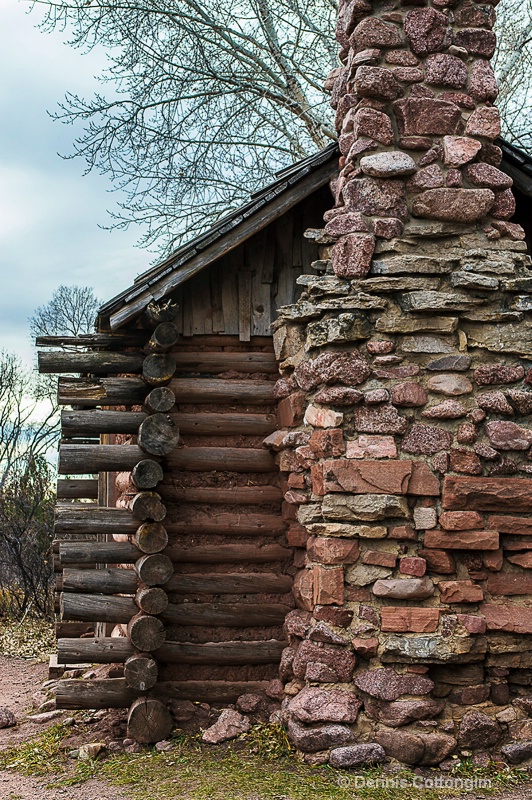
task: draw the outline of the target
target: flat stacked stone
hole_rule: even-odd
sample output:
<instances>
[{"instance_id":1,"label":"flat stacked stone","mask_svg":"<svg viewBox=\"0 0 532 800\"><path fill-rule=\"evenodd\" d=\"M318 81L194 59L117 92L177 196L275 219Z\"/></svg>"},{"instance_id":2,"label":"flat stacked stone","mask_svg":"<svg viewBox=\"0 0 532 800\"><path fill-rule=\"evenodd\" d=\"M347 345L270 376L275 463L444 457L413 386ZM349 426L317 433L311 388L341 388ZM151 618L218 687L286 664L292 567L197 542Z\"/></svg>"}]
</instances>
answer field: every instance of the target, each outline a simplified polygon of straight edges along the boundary
<instances>
[{"instance_id":1,"label":"flat stacked stone","mask_svg":"<svg viewBox=\"0 0 532 800\"><path fill-rule=\"evenodd\" d=\"M493 7L468 0L374 4L355 0L340 4L337 34L342 65L329 77L341 153L338 178L333 182L334 207L325 214L326 228L305 233L321 247L315 275L301 276L302 300L280 310L273 339L282 374L278 386L280 432L275 436L277 459L287 481L286 512L292 519L287 539L297 550L294 592L299 609L288 616L286 628L289 641L282 667L290 735L300 750L339 766L378 763L384 754L411 764L438 764L458 747L502 752L512 764L530 757L532 660L532 523L528 522L532 506L532 369L532 281L523 230L510 220L515 208L510 178L499 169L502 154L494 142L500 131L496 84L489 61L495 47Z\"/></svg>"}]
</instances>

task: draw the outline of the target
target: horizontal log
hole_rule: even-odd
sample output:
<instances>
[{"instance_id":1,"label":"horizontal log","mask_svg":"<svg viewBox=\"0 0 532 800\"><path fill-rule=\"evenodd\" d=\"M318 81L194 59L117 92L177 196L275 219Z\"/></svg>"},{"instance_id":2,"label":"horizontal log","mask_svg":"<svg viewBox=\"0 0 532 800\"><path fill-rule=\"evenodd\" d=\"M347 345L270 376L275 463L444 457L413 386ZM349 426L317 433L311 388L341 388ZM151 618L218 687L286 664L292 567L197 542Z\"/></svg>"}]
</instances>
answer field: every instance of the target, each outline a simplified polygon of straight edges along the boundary
<instances>
[{"instance_id":1,"label":"horizontal log","mask_svg":"<svg viewBox=\"0 0 532 800\"><path fill-rule=\"evenodd\" d=\"M158 674L158 666L153 656L145 653L134 653L126 661L124 665L124 678L127 685L131 688L146 691L154 686L157 680ZM159 738L154 741L160 741ZM138 739L138 737L132 737Z\"/></svg>"},{"instance_id":2,"label":"horizontal log","mask_svg":"<svg viewBox=\"0 0 532 800\"><path fill-rule=\"evenodd\" d=\"M214 704L222 704L233 703L243 694L264 694L269 685L269 681L170 681L158 683L150 693L150 696L156 697L164 701L173 700L189 700Z\"/></svg>"},{"instance_id":3,"label":"horizontal log","mask_svg":"<svg viewBox=\"0 0 532 800\"><path fill-rule=\"evenodd\" d=\"M128 433L135 434L142 423L148 416L145 412L132 412L92 409L88 410L62 410L61 415L62 436L71 437L93 435L98 436L105 433Z\"/></svg>"},{"instance_id":4,"label":"horizontal log","mask_svg":"<svg viewBox=\"0 0 532 800\"><path fill-rule=\"evenodd\" d=\"M58 405L67 405L87 407L124 405L129 406L143 404L149 390L142 378L120 377L114 378L110 377L97 380L83 378L61 377L58 382Z\"/></svg>"},{"instance_id":5,"label":"horizontal log","mask_svg":"<svg viewBox=\"0 0 532 800\"><path fill-rule=\"evenodd\" d=\"M251 352L233 352L229 351L215 352L187 352L178 349L172 352L176 362L177 370L181 371L207 373L213 374L230 371L236 371L246 373L265 373L278 374L278 366L273 353Z\"/></svg>"},{"instance_id":6,"label":"horizontal log","mask_svg":"<svg viewBox=\"0 0 532 800\"><path fill-rule=\"evenodd\" d=\"M198 514L193 523L188 521L168 523L165 526L169 535L199 535L206 534L228 535L233 534L251 536L276 536L285 532L286 524L281 516L258 514L221 513L211 518L203 517Z\"/></svg>"},{"instance_id":7,"label":"horizontal log","mask_svg":"<svg viewBox=\"0 0 532 800\"><path fill-rule=\"evenodd\" d=\"M56 621L54 627L55 637L58 639L63 638L75 640L79 640L83 636L89 636L93 637L95 633L94 628L94 623L76 622L66 622Z\"/></svg>"},{"instance_id":8,"label":"horizontal log","mask_svg":"<svg viewBox=\"0 0 532 800\"><path fill-rule=\"evenodd\" d=\"M124 663L135 651L129 640L125 637L96 637L82 639L60 638L57 643L58 653L58 662L62 664L85 663Z\"/></svg>"},{"instance_id":9,"label":"horizontal log","mask_svg":"<svg viewBox=\"0 0 532 800\"><path fill-rule=\"evenodd\" d=\"M98 480L90 479L59 479L57 482L57 496L58 500L67 499L98 499Z\"/></svg>"},{"instance_id":10,"label":"horizontal log","mask_svg":"<svg viewBox=\"0 0 532 800\"><path fill-rule=\"evenodd\" d=\"M63 592L60 598L61 620L88 621L96 620L100 622L127 623L139 611L133 599L128 597L97 595Z\"/></svg>"},{"instance_id":11,"label":"horizontal log","mask_svg":"<svg viewBox=\"0 0 532 800\"><path fill-rule=\"evenodd\" d=\"M239 604L185 603L181 604L170 604L160 617L168 625L198 626L221 625L229 627L237 627L274 626L283 624L290 607L280 604L255 603L251 605Z\"/></svg>"},{"instance_id":12,"label":"horizontal log","mask_svg":"<svg viewBox=\"0 0 532 800\"><path fill-rule=\"evenodd\" d=\"M134 594L138 586L138 577L133 569L113 568L83 570L64 568L62 576L62 583L63 591L85 593L118 594Z\"/></svg>"},{"instance_id":13,"label":"horizontal log","mask_svg":"<svg viewBox=\"0 0 532 800\"><path fill-rule=\"evenodd\" d=\"M250 435L266 435L276 430L277 426L276 416L272 414L254 414L240 412L242 413L181 413L171 414L170 417L182 434L215 435L231 435L235 434Z\"/></svg>"},{"instance_id":14,"label":"horizontal log","mask_svg":"<svg viewBox=\"0 0 532 800\"><path fill-rule=\"evenodd\" d=\"M164 552L176 563L231 563L235 562L264 563L283 561L293 558L293 551L277 544L258 546L251 544L229 544L227 545L216 545L189 547L184 547L176 545L170 546Z\"/></svg>"},{"instance_id":15,"label":"horizontal log","mask_svg":"<svg viewBox=\"0 0 532 800\"><path fill-rule=\"evenodd\" d=\"M272 573L226 574L217 574L213 575L180 573L173 575L169 582L165 585L165 591L177 594L196 594L200 593L215 594L248 594L271 593L287 593L291 591L293 580L289 575L277 575Z\"/></svg>"},{"instance_id":16,"label":"horizontal log","mask_svg":"<svg viewBox=\"0 0 532 800\"><path fill-rule=\"evenodd\" d=\"M144 331L139 331L131 330L126 332L85 334L74 336L42 336L36 337L36 347L79 347L88 348L93 347L97 348L112 347L117 348L128 347L143 346L149 335Z\"/></svg>"},{"instance_id":17,"label":"horizontal log","mask_svg":"<svg viewBox=\"0 0 532 800\"><path fill-rule=\"evenodd\" d=\"M266 435L277 429L276 417L272 414L222 413L174 413L168 415L172 424L183 434L213 435ZM97 436L106 433L125 433L136 434L140 426L149 416L143 412L133 412L91 409L89 410L63 410L61 414L62 433L64 437Z\"/></svg>"},{"instance_id":18,"label":"horizontal log","mask_svg":"<svg viewBox=\"0 0 532 800\"><path fill-rule=\"evenodd\" d=\"M218 447L185 447L173 451L164 461L168 469L183 469L191 471L208 471L266 473L275 472L277 468L272 454L268 450L248 448Z\"/></svg>"},{"instance_id":19,"label":"horizontal log","mask_svg":"<svg viewBox=\"0 0 532 800\"><path fill-rule=\"evenodd\" d=\"M247 505L256 505L280 503L283 498L281 488L274 486L233 486L225 488L207 487L184 487L162 483L157 486L157 491L165 502L209 504L236 505L242 504Z\"/></svg>"},{"instance_id":20,"label":"horizontal log","mask_svg":"<svg viewBox=\"0 0 532 800\"><path fill-rule=\"evenodd\" d=\"M64 373L86 373L106 375L112 374L135 373L141 372L144 360L143 353L114 353L109 351L77 352L51 351L51 352L38 352L38 364L39 372L43 374Z\"/></svg>"},{"instance_id":21,"label":"horizontal log","mask_svg":"<svg viewBox=\"0 0 532 800\"><path fill-rule=\"evenodd\" d=\"M108 564L135 563L142 555L141 551L132 544L125 542L118 542L108 541L102 542L80 541L66 541L60 543L60 557L62 565L73 564Z\"/></svg>"},{"instance_id":22,"label":"horizontal log","mask_svg":"<svg viewBox=\"0 0 532 800\"><path fill-rule=\"evenodd\" d=\"M170 382L169 387L174 393L176 397L176 403L188 403L192 404L199 403L215 403L240 405L270 405L276 402L273 392L274 383L269 381L240 381L217 379L174 379Z\"/></svg>"},{"instance_id":23,"label":"horizontal log","mask_svg":"<svg viewBox=\"0 0 532 800\"><path fill-rule=\"evenodd\" d=\"M254 544L238 544L186 547L174 545L166 548L165 553L175 563L231 563L235 562L262 563L285 561L293 557L292 550L276 544L258 546ZM66 541L60 543L60 556L62 564L118 564L135 563L143 554L138 548L127 542L114 542Z\"/></svg>"},{"instance_id":24,"label":"horizontal log","mask_svg":"<svg viewBox=\"0 0 532 800\"><path fill-rule=\"evenodd\" d=\"M56 692L56 708L61 709L89 709L112 708L127 708L139 696L139 692L128 688L123 678L85 680L71 679L58 681Z\"/></svg>"},{"instance_id":25,"label":"horizontal log","mask_svg":"<svg viewBox=\"0 0 532 800\"><path fill-rule=\"evenodd\" d=\"M56 692L56 704L58 709L78 709L127 708L139 696L138 692L128 688L123 678L81 680L71 679L59 681ZM212 703L233 703L240 695L248 693L263 693L269 685L268 681L174 681L158 683L148 694L163 701L174 700L188 700Z\"/></svg>"},{"instance_id":26,"label":"horizontal log","mask_svg":"<svg viewBox=\"0 0 532 800\"><path fill-rule=\"evenodd\" d=\"M101 472L124 471L131 471L138 462L146 458L146 453L136 445L81 445L73 444L71 445L61 445L59 449L59 463L58 470L60 474L88 474Z\"/></svg>"},{"instance_id":27,"label":"horizontal log","mask_svg":"<svg viewBox=\"0 0 532 800\"><path fill-rule=\"evenodd\" d=\"M201 644L173 642L166 642L152 654L160 663L231 665L242 665L278 663L283 649L287 646L287 642L271 639L264 641L232 641ZM128 639L120 637L103 637L76 640L70 639L59 639L58 644L58 661L62 664L85 663L123 663L134 653L134 649Z\"/></svg>"},{"instance_id":28,"label":"horizontal log","mask_svg":"<svg viewBox=\"0 0 532 800\"><path fill-rule=\"evenodd\" d=\"M89 534L134 534L141 523L134 519L130 511L111 507L89 506L80 502L79 504L56 504L54 531L57 536L68 534L84 535Z\"/></svg>"}]
</instances>

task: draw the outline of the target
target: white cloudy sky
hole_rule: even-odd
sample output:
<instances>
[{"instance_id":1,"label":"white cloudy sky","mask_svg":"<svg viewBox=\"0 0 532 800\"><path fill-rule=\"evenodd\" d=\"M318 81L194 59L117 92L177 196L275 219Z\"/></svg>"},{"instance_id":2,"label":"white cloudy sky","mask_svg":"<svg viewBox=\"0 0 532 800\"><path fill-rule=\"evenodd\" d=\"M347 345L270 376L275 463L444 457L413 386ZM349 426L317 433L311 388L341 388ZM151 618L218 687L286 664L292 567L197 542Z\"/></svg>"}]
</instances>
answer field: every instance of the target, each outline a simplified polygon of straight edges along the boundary
<instances>
[{"instance_id":1,"label":"white cloudy sky","mask_svg":"<svg viewBox=\"0 0 532 800\"><path fill-rule=\"evenodd\" d=\"M59 34L47 35L36 29L38 15L25 13L29 4L15 0L0 0L0 239L0 347L18 352L27 362L33 360L27 320L35 308L48 300L56 287L61 283L93 286L98 297L105 301L127 286L136 275L149 267L154 255L134 247L139 230L108 232L97 227L108 222L106 212L118 200L107 179L97 175L82 176L84 165L81 160L64 161L56 154L69 151L73 135L72 128L51 120L48 114L69 90L89 96L98 85L94 77L104 64L103 55L94 53L84 55L64 45Z\"/></svg>"}]
</instances>

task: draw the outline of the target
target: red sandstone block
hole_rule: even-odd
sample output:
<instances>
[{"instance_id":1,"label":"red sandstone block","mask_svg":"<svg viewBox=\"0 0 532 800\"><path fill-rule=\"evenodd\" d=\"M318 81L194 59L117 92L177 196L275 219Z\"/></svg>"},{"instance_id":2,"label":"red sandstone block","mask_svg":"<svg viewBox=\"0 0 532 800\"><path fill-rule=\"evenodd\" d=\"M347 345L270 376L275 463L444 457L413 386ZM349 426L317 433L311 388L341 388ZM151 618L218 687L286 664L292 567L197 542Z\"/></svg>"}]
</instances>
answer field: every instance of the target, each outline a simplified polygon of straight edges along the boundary
<instances>
[{"instance_id":1,"label":"red sandstone block","mask_svg":"<svg viewBox=\"0 0 532 800\"><path fill-rule=\"evenodd\" d=\"M317 565L313 566L314 586L314 591L313 600L314 604L325 605L332 605L330 604L342 605L344 601L344 572L342 567L327 568Z\"/></svg>"},{"instance_id":2,"label":"red sandstone block","mask_svg":"<svg viewBox=\"0 0 532 800\"><path fill-rule=\"evenodd\" d=\"M302 422L306 407L306 400L303 392L296 392L280 401L277 407L277 418L280 427L294 427Z\"/></svg>"},{"instance_id":3,"label":"red sandstone block","mask_svg":"<svg viewBox=\"0 0 532 800\"><path fill-rule=\"evenodd\" d=\"M508 556L508 561L513 564L520 566L526 569L532 569L532 552L525 553L512 556Z\"/></svg>"},{"instance_id":4,"label":"red sandstone block","mask_svg":"<svg viewBox=\"0 0 532 800\"><path fill-rule=\"evenodd\" d=\"M427 562L424 558L412 557L405 557L400 559L399 568L400 573L414 576L421 577L425 574L427 566Z\"/></svg>"},{"instance_id":5,"label":"red sandstone block","mask_svg":"<svg viewBox=\"0 0 532 800\"><path fill-rule=\"evenodd\" d=\"M306 487L305 478L303 474L297 473L289 473L287 484L289 489L305 489Z\"/></svg>"},{"instance_id":6,"label":"red sandstone block","mask_svg":"<svg viewBox=\"0 0 532 800\"><path fill-rule=\"evenodd\" d=\"M483 617L471 615L458 614L457 617L459 623L471 634L483 634L486 630L486 621Z\"/></svg>"},{"instance_id":7,"label":"red sandstone block","mask_svg":"<svg viewBox=\"0 0 532 800\"><path fill-rule=\"evenodd\" d=\"M504 551L511 551L532 550L532 536L517 536L513 537L509 536L504 536L502 546Z\"/></svg>"},{"instance_id":8,"label":"red sandstone block","mask_svg":"<svg viewBox=\"0 0 532 800\"><path fill-rule=\"evenodd\" d=\"M313 570L302 569L295 576L292 592L297 604L299 608L312 612L314 605L313 601L314 591L314 577Z\"/></svg>"},{"instance_id":9,"label":"red sandstone block","mask_svg":"<svg viewBox=\"0 0 532 800\"><path fill-rule=\"evenodd\" d=\"M483 563L484 567L491 571L496 572L501 570L503 566L503 551L504 550L500 549L495 551L485 552L483 555Z\"/></svg>"},{"instance_id":10,"label":"red sandstone block","mask_svg":"<svg viewBox=\"0 0 532 800\"><path fill-rule=\"evenodd\" d=\"M532 536L532 521L527 517L521 517L502 515L490 515L488 518L487 527L498 531L501 533L506 533L516 535L527 535Z\"/></svg>"},{"instance_id":11,"label":"red sandstone block","mask_svg":"<svg viewBox=\"0 0 532 800\"><path fill-rule=\"evenodd\" d=\"M440 574L453 574L456 569L454 559L452 555L444 550L433 549L423 549L419 551L419 556L425 559L430 570Z\"/></svg>"},{"instance_id":12,"label":"red sandstone block","mask_svg":"<svg viewBox=\"0 0 532 800\"><path fill-rule=\"evenodd\" d=\"M397 556L394 554L381 551L376 551L366 550L362 556L362 562L366 564L392 568L396 566Z\"/></svg>"},{"instance_id":13,"label":"red sandstone block","mask_svg":"<svg viewBox=\"0 0 532 800\"><path fill-rule=\"evenodd\" d=\"M497 572L489 575L487 582L487 589L490 594L495 596L530 595L532 592L532 575L526 572Z\"/></svg>"},{"instance_id":14,"label":"red sandstone block","mask_svg":"<svg viewBox=\"0 0 532 800\"><path fill-rule=\"evenodd\" d=\"M370 638L366 639L360 638L356 638L352 640L352 645L355 652L363 658L369 659L377 655L379 640L376 638Z\"/></svg>"},{"instance_id":15,"label":"red sandstone block","mask_svg":"<svg viewBox=\"0 0 532 800\"><path fill-rule=\"evenodd\" d=\"M481 515L473 511L446 511L441 514L438 521L443 529L452 531L461 530L468 530L477 529L483 526L483 520Z\"/></svg>"},{"instance_id":16,"label":"red sandstone block","mask_svg":"<svg viewBox=\"0 0 532 800\"><path fill-rule=\"evenodd\" d=\"M485 617L487 625L487 630L496 630L522 634L532 634L532 608L513 605L504 605L482 604L479 609L481 614Z\"/></svg>"},{"instance_id":17,"label":"red sandstone block","mask_svg":"<svg viewBox=\"0 0 532 800\"><path fill-rule=\"evenodd\" d=\"M388 529L388 538L392 539L412 541L417 541L417 534L415 530L409 526L395 526Z\"/></svg>"},{"instance_id":18,"label":"red sandstone block","mask_svg":"<svg viewBox=\"0 0 532 800\"><path fill-rule=\"evenodd\" d=\"M313 537L308 541L307 548L307 556L309 561L315 561L327 565L351 564L357 561L359 554L359 545L358 540L336 538L318 537Z\"/></svg>"},{"instance_id":19,"label":"red sandstone block","mask_svg":"<svg viewBox=\"0 0 532 800\"><path fill-rule=\"evenodd\" d=\"M437 630L439 619L439 609L427 608L389 607L381 608L381 630L391 632L412 632L429 633Z\"/></svg>"},{"instance_id":20,"label":"red sandstone block","mask_svg":"<svg viewBox=\"0 0 532 800\"><path fill-rule=\"evenodd\" d=\"M342 491L354 493L384 493L403 494L407 493L422 496L440 496L440 486L438 478L433 474L426 462L391 459L385 462L373 460L358 461L349 459L343 460L326 461L323 465L326 491Z\"/></svg>"},{"instance_id":21,"label":"red sandstone block","mask_svg":"<svg viewBox=\"0 0 532 800\"><path fill-rule=\"evenodd\" d=\"M301 460L296 452L291 449L285 449L277 455L276 459L280 472L302 472L303 468L301 464Z\"/></svg>"},{"instance_id":22,"label":"red sandstone block","mask_svg":"<svg viewBox=\"0 0 532 800\"><path fill-rule=\"evenodd\" d=\"M424 541L425 548L469 550L495 550L499 549L499 536L498 532L492 531L468 531L450 532L435 530L431 530L425 532Z\"/></svg>"},{"instance_id":23,"label":"red sandstone block","mask_svg":"<svg viewBox=\"0 0 532 800\"><path fill-rule=\"evenodd\" d=\"M326 494L324 484L323 464L313 464L310 469L312 486L312 490L314 494L322 496Z\"/></svg>"},{"instance_id":24,"label":"red sandstone block","mask_svg":"<svg viewBox=\"0 0 532 800\"><path fill-rule=\"evenodd\" d=\"M433 473L427 463L423 461L412 461L412 474L408 486L407 493L412 495L421 496L439 496L441 491L439 478Z\"/></svg>"},{"instance_id":25,"label":"red sandstone block","mask_svg":"<svg viewBox=\"0 0 532 800\"><path fill-rule=\"evenodd\" d=\"M347 492L355 494L371 493L376 494L405 494L412 471L412 462L404 460L372 461L358 461L350 459L342 460L326 461L323 465L325 480L324 486L327 492Z\"/></svg>"},{"instance_id":26,"label":"red sandstone block","mask_svg":"<svg viewBox=\"0 0 532 800\"><path fill-rule=\"evenodd\" d=\"M438 585L440 592L440 598L443 603L474 603L481 602L484 598L484 594L482 588L478 585L469 580L461 581L441 581Z\"/></svg>"},{"instance_id":27,"label":"red sandstone block","mask_svg":"<svg viewBox=\"0 0 532 800\"><path fill-rule=\"evenodd\" d=\"M342 455L345 451L345 444L343 436L343 431L340 429L333 429L331 430L315 430L312 434L308 445L311 449L316 458L335 457Z\"/></svg>"},{"instance_id":28,"label":"red sandstone block","mask_svg":"<svg viewBox=\"0 0 532 800\"><path fill-rule=\"evenodd\" d=\"M289 526L286 535L288 545L292 547L306 547L309 536L305 528L297 522L292 522Z\"/></svg>"},{"instance_id":29,"label":"red sandstone block","mask_svg":"<svg viewBox=\"0 0 532 800\"><path fill-rule=\"evenodd\" d=\"M444 478L443 497L443 509L451 510L503 511L503 510L527 512L532 511L532 496L530 480L521 478L500 478L460 477L448 476Z\"/></svg>"}]
</instances>

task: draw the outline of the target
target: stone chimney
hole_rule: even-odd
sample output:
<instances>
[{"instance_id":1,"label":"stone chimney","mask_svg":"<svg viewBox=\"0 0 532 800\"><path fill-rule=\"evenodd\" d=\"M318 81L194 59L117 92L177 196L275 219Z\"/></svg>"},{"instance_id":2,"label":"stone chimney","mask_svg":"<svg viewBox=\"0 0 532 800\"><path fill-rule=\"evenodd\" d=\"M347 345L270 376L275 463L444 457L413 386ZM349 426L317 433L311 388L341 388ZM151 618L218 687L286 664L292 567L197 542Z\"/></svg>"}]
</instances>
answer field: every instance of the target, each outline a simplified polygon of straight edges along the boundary
<instances>
[{"instance_id":1,"label":"stone chimney","mask_svg":"<svg viewBox=\"0 0 532 800\"><path fill-rule=\"evenodd\" d=\"M272 437L293 515L288 541L296 550L295 609L285 621L289 642L280 667L286 695L284 711L291 739L309 761L350 768L394 758L409 764L438 765L456 751L495 752L513 764L532 757L532 588L532 430L529 416L532 409L532 282L523 229L509 221L515 209L510 178L500 170L501 149L493 143L500 132L496 82L489 60L495 49L494 4L463 0L352 0L340 4L337 34L342 65L329 78L341 153L339 177L333 184L334 207L326 213L324 230L307 232L322 248L315 274L298 279L306 288L299 303L281 309L274 338L283 378L277 383L281 432Z\"/></svg>"}]
</instances>

